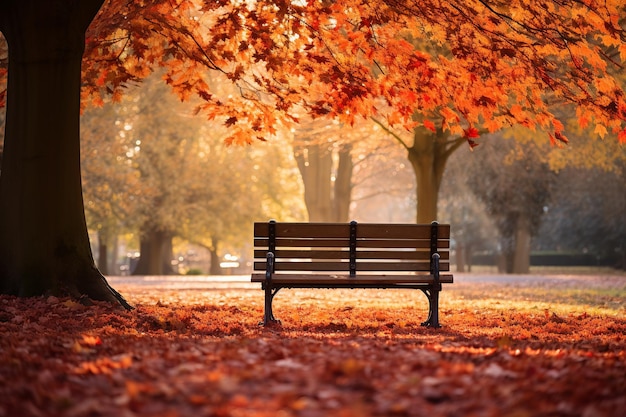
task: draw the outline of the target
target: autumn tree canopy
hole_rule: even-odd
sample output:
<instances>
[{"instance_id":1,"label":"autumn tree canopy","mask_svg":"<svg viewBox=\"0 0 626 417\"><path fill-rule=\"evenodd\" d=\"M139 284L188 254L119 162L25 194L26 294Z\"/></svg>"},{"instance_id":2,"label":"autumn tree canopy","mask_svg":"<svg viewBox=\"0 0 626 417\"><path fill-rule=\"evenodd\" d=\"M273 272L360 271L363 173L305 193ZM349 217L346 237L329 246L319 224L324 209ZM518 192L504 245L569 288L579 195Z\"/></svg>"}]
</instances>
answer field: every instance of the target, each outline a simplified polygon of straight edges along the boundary
<instances>
[{"instance_id":1,"label":"autumn tree canopy","mask_svg":"<svg viewBox=\"0 0 626 417\"><path fill-rule=\"evenodd\" d=\"M360 117L374 115L394 125L412 129L416 126L462 135L472 143L481 128L491 132L515 124L546 131L552 142L568 141L561 121L554 115L551 105L571 106L581 125L591 128L598 136L615 135L620 142L626 143L626 103L623 90L614 77L626 59L625 7L621 1L567 0L542 2L465 0L376 0L300 1L282 0L249 2L185 0L168 1L38 0L7 0L0 3L0 30L8 41L7 123L0 190L0 274L2 291L27 295L51 290L86 293L99 298L108 298L89 251L81 197L78 146L78 105L101 104L108 96L118 100L127 84L143 79L158 67L164 67L164 79L183 99L202 98L198 111L233 128L229 142L244 143L270 138L281 121L298 121L290 113L297 106L315 117L334 117L350 125ZM207 71L219 71L238 88L239 94L218 96L207 81ZM27 275L31 281L27 290L22 283Z\"/></svg>"},{"instance_id":2,"label":"autumn tree canopy","mask_svg":"<svg viewBox=\"0 0 626 417\"><path fill-rule=\"evenodd\" d=\"M244 143L272 132L279 111L288 112L295 104L302 105L313 115L337 117L351 123L360 115L384 115L391 124L409 126L419 123L434 131L438 126L473 139L481 126L490 131L516 124L547 131L552 140L566 140L563 124L552 114L551 103L574 104L581 125L589 126L602 137L611 132L626 142L624 91L612 75L621 70L626 54L623 4L619 1L551 1L547 2L456 0L451 2L390 0L367 1L351 0L308 2L276 1L247 2L183 0L172 2L107 2L88 31L83 97L98 102L107 94L121 95L124 83L145 77L153 64L167 67L166 81L184 98L196 95L206 100L202 110L236 128L233 140ZM207 67L224 73L241 88L239 96L221 97L212 93L205 79Z\"/></svg>"}]
</instances>

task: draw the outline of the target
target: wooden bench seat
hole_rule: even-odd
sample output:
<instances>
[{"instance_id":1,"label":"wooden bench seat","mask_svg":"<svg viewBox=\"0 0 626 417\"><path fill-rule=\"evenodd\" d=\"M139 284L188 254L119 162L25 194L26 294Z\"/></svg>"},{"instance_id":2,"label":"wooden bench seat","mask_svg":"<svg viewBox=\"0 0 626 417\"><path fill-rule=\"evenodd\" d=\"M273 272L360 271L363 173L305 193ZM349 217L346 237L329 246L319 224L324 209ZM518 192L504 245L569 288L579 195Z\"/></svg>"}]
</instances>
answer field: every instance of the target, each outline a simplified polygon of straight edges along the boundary
<instances>
[{"instance_id":1,"label":"wooden bench seat","mask_svg":"<svg viewBox=\"0 0 626 417\"><path fill-rule=\"evenodd\" d=\"M453 283L453 276L449 272L450 226L436 223L428 224L373 224L352 222L348 223L282 223L272 221L254 224L254 271L251 277L252 282L260 282L265 293L264 317L262 324L266 325L278 322L273 314L272 307L273 298L281 288L386 288L419 289L427 296L429 303L428 319L422 325L440 328L438 309L439 295L443 283Z\"/></svg>"}]
</instances>

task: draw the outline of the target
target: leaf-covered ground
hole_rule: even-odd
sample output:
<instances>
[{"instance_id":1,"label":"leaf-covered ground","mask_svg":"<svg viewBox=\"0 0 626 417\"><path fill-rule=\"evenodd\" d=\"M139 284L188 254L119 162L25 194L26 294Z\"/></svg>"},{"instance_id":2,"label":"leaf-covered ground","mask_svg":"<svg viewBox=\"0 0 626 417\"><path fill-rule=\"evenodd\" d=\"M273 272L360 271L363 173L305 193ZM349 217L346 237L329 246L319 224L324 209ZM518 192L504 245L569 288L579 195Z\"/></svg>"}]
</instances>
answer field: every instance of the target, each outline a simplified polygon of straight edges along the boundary
<instances>
[{"instance_id":1,"label":"leaf-covered ground","mask_svg":"<svg viewBox=\"0 0 626 417\"><path fill-rule=\"evenodd\" d=\"M461 276L441 294L441 330L422 328L419 323L425 319L426 299L420 292L384 290L283 290L276 296L275 311L283 326L268 329L257 326L262 314L262 293L256 286L242 282L197 282L110 280L137 308L130 312L99 303L88 307L68 299L0 297L0 417L150 416L286 416L511 416L625 416L626 408L626 276L490 277Z\"/></svg>"}]
</instances>

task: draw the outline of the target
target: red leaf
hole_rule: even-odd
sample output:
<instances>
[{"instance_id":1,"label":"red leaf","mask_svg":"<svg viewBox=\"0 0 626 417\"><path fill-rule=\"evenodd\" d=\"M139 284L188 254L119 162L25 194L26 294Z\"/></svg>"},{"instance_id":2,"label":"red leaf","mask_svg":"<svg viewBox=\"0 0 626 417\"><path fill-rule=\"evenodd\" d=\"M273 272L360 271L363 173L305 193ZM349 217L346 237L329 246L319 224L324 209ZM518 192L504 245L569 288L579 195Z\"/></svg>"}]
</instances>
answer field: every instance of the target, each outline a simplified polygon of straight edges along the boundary
<instances>
[{"instance_id":1,"label":"red leaf","mask_svg":"<svg viewBox=\"0 0 626 417\"><path fill-rule=\"evenodd\" d=\"M425 128L435 133L436 133L436 129L435 125L432 121L428 120L425 120L423 124Z\"/></svg>"},{"instance_id":2,"label":"red leaf","mask_svg":"<svg viewBox=\"0 0 626 417\"><path fill-rule=\"evenodd\" d=\"M473 127L469 127L468 129L464 130L464 137L468 139L473 138L478 138L480 135L477 129Z\"/></svg>"},{"instance_id":3,"label":"red leaf","mask_svg":"<svg viewBox=\"0 0 626 417\"><path fill-rule=\"evenodd\" d=\"M100 87L104 86L105 85L107 81L107 77L108 71L104 70L105 71L102 71L100 75L96 81L96 85Z\"/></svg>"}]
</instances>

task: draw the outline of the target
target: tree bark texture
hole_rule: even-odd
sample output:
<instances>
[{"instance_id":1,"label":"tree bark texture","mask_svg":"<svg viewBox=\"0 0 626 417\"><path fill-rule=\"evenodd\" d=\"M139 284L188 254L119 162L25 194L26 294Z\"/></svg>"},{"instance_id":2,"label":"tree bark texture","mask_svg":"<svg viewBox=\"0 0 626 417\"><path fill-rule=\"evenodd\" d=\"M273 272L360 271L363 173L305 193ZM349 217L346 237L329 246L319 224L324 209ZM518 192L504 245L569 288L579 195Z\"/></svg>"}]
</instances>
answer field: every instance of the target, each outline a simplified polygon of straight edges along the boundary
<instances>
[{"instance_id":1,"label":"tree bark texture","mask_svg":"<svg viewBox=\"0 0 626 417\"><path fill-rule=\"evenodd\" d=\"M81 65L86 30L104 0L3 0L0 4L0 28L9 45L9 62L5 142L0 183L0 292L23 296L31 296L52 293L79 296L86 295L94 299L116 301L128 306L121 296L110 287L95 265L91 251L85 219L81 185L79 125L80 105Z\"/></svg>"}]
</instances>

